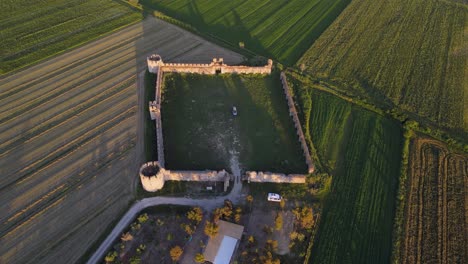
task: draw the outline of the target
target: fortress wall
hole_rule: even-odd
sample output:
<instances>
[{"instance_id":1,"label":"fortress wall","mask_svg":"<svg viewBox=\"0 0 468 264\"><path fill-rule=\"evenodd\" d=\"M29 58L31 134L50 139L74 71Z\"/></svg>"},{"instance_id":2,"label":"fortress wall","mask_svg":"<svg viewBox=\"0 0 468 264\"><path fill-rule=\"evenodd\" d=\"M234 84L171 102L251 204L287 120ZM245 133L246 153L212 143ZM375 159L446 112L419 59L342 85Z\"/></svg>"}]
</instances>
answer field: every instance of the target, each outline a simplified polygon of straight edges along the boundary
<instances>
[{"instance_id":1,"label":"fortress wall","mask_svg":"<svg viewBox=\"0 0 468 264\"><path fill-rule=\"evenodd\" d=\"M217 181L222 182L229 178L230 177L228 173L224 170L218 171L211 171L207 170L205 171L166 171L169 173L166 173L164 178L165 180L184 181Z\"/></svg>"},{"instance_id":2,"label":"fortress wall","mask_svg":"<svg viewBox=\"0 0 468 264\"><path fill-rule=\"evenodd\" d=\"M171 66L165 65L163 67L163 71L165 72L186 73L203 74L212 75L216 74L216 68L209 65L205 66L187 65L181 66L183 65L175 65Z\"/></svg>"},{"instance_id":3,"label":"fortress wall","mask_svg":"<svg viewBox=\"0 0 468 264\"><path fill-rule=\"evenodd\" d=\"M315 169L310 154L302 129L297 113L289 88L287 81L286 76L283 71L282 73L281 71L280 77L283 87L284 92L287 100L290 114L291 117L292 115L293 120L299 140L308 168L308 173L313 173Z\"/></svg>"},{"instance_id":4,"label":"fortress wall","mask_svg":"<svg viewBox=\"0 0 468 264\"><path fill-rule=\"evenodd\" d=\"M236 66L227 66L221 68L221 73L227 73L246 74L271 74L271 68L267 67L268 66L262 67L256 67Z\"/></svg>"},{"instance_id":5,"label":"fortress wall","mask_svg":"<svg viewBox=\"0 0 468 264\"><path fill-rule=\"evenodd\" d=\"M289 174L289 175L278 173L267 172L263 172L247 171L245 175L247 180L250 182L262 182L283 183L296 183L300 184L306 182L306 175L298 174Z\"/></svg>"},{"instance_id":6,"label":"fortress wall","mask_svg":"<svg viewBox=\"0 0 468 264\"><path fill-rule=\"evenodd\" d=\"M161 105L161 98L162 80L163 80L162 76L163 72L162 73L161 67L159 67L157 73L156 85L155 98L156 106L156 111L153 111L155 118L156 135L157 141L157 152L158 160L162 168L163 167L164 169L165 163L164 152L163 135L162 128L161 111L160 113Z\"/></svg>"}]
</instances>

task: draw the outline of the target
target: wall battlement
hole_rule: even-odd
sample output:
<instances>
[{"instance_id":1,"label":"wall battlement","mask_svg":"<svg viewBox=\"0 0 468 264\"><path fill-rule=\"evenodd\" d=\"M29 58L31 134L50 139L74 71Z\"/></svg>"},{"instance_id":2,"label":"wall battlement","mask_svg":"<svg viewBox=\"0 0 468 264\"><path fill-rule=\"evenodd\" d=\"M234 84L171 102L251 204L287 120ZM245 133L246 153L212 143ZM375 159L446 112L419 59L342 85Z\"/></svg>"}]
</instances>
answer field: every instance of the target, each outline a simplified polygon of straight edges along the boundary
<instances>
[{"instance_id":1,"label":"wall battlement","mask_svg":"<svg viewBox=\"0 0 468 264\"><path fill-rule=\"evenodd\" d=\"M271 71L273 63L270 58L265 66L254 67L248 66L230 66L224 63L223 58L213 58L212 62L208 64L199 64L177 63L164 63L160 55L152 55L147 58L148 68L151 73L158 73L158 69L164 72L191 73L213 75L219 73L255 74L271 74Z\"/></svg>"}]
</instances>

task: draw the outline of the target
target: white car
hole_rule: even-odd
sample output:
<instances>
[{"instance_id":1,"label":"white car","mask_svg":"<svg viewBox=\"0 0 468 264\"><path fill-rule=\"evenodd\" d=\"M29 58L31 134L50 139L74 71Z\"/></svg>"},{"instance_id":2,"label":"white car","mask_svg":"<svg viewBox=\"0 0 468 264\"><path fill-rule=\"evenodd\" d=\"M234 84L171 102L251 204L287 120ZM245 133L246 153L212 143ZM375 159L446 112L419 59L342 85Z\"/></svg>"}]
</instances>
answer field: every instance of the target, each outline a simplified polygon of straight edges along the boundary
<instances>
[{"instance_id":1,"label":"white car","mask_svg":"<svg viewBox=\"0 0 468 264\"><path fill-rule=\"evenodd\" d=\"M277 202L281 202L282 198L279 194L273 193L268 193L268 197L267 200L270 201Z\"/></svg>"},{"instance_id":2,"label":"white car","mask_svg":"<svg viewBox=\"0 0 468 264\"><path fill-rule=\"evenodd\" d=\"M237 116L238 112L237 114L237 110L236 106L233 106L232 110L232 114L233 116Z\"/></svg>"}]
</instances>

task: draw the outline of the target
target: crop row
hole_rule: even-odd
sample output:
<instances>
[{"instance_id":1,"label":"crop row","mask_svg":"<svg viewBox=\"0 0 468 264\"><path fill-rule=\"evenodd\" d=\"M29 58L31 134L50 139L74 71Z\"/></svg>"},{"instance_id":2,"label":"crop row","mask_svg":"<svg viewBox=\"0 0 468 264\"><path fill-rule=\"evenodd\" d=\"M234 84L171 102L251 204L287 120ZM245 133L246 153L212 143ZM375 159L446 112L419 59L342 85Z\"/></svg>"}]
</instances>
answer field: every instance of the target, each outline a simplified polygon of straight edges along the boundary
<instances>
[{"instance_id":1,"label":"crop row","mask_svg":"<svg viewBox=\"0 0 468 264\"><path fill-rule=\"evenodd\" d=\"M296 0L292 1L282 0L246 1L242 0L228 1L191 1L187 0L169 1L144 0L140 2L155 9L160 10L167 14L193 26L202 32L214 35L228 42L236 47L240 42L244 42L246 48L289 64L295 63L299 58L342 11L350 1L346 0L320 1Z\"/></svg>"},{"instance_id":2,"label":"crop row","mask_svg":"<svg viewBox=\"0 0 468 264\"><path fill-rule=\"evenodd\" d=\"M468 124L464 118L465 113L463 91L467 85L464 79L467 58L467 54L464 50L468 9L464 6L454 4L449 1L426 1L422 0L408 1L401 0L384 2L368 0L355 0L348 7L306 53L298 63L304 65L309 74L341 83L344 90L383 104L389 100L405 111L416 113L423 119L427 119L442 127L468 129Z\"/></svg>"},{"instance_id":3,"label":"crop row","mask_svg":"<svg viewBox=\"0 0 468 264\"><path fill-rule=\"evenodd\" d=\"M368 111L330 94L316 89L312 85L295 78L291 78L293 91L310 149L314 151L321 171L332 175L331 192L326 196L319 227L311 254L310 263L387 263L390 259L392 246L391 244L396 190L400 168L400 157L402 149L402 130L399 124L373 112Z\"/></svg>"},{"instance_id":4,"label":"crop row","mask_svg":"<svg viewBox=\"0 0 468 264\"><path fill-rule=\"evenodd\" d=\"M441 263L465 263L468 258L466 247L468 243L468 231L466 219L466 193L468 186L466 179L468 174L466 157L451 153L441 144L437 141L418 138L413 141L411 152L410 174L406 215L405 233L400 256L395 256L403 263L423 263L434 261Z\"/></svg>"},{"instance_id":5,"label":"crop row","mask_svg":"<svg viewBox=\"0 0 468 264\"><path fill-rule=\"evenodd\" d=\"M0 14L4 19L0 24L0 32L2 39L0 46L0 52L2 56L0 63L0 73L4 73L19 67L36 61L87 41L114 29L140 19L141 15L133 11L128 7L111 0L101 1L62 1L27 3L28 8L24 8L24 3L15 0L17 4L1 10Z\"/></svg>"}]
</instances>

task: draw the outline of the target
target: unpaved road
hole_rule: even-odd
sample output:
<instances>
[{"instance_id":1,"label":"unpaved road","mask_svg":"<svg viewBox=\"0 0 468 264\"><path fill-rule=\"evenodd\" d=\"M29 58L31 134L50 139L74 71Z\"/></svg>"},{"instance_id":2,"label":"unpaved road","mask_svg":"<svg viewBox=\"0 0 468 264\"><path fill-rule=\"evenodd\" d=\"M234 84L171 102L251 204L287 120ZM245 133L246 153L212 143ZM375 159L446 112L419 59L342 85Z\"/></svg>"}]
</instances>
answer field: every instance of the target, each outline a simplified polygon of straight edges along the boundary
<instances>
[{"instance_id":1,"label":"unpaved road","mask_svg":"<svg viewBox=\"0 0 468 264\"><path fill-rule=\"evenodd\" d=\"M3 77L0 81L0 176L0 263L76 263L80 258L114 220L124 213L133 198L138 168L143 161L142 134L142 111L146 111L147 103L142 101L136 76L145 70L146 56L157 52L167 61L208 62L214 57L223 57L227 63L238 63L242 60L241 56L209 43L172 25L149 17L144 21L70 52L20 72Z\"/></svg>"}]
</instances>

